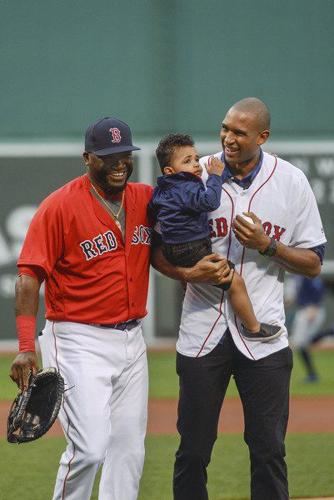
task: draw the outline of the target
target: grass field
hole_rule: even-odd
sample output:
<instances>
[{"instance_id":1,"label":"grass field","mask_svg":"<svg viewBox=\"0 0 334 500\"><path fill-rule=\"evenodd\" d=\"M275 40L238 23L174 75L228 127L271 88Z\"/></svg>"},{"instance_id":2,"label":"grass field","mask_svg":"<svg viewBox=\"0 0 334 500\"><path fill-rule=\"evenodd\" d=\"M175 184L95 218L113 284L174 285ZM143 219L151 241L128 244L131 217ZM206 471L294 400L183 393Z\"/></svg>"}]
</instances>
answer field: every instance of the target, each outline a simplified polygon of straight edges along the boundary
<instances>
[{"instance_id":1,"label":"grass field","mask_svg":"<svg viewBox=\"0 0 334 500\"><path fill-rule=\"evenodd\" d=\"M305 374L298 357L294 355L294 367L292 375L291 390L291 396L304 395L334 395L334 351L328 350L319 350L314 352L315 363L320 375L320 383L306 384L302 382ZM178 380L175 371L175 352L149 352L149 359L150 383L150 397L163 398L174 398L178 397ZM13 355L0 355L0 374L1 386L0 399L11 399L16 395L17 391L16 387L9 378L8 375ZM234 383L232 379L228 391L227 396L237 396L237 391Z\"/></svg>"},{"instance_id":2,"label":"grass field","mask_svg":"<svg viewBox=\"0 0 334 500\"><path fill-rule=\"evenodd\" d=\"M4 439L0 440L1 452L0 500L46 500L51 498L59 458L64 446L64 438L44 437L38 441L19 446L8 444ZM334 498L334 434L322 434L289 434L287 438L287 456L291 498L325 496ZM249 496L249 467L248 452L241 435L221 435L217 441L209 471L209 488L210 500L246 500ZM144 500L171 500L171 478L174 455L178 440L177 436L148 436L146 443L146 458L139 499ZM296 357L291 388L292 395L329 395L334 393L334 351L315 351L315 361L321 378L318 384L303 384L304 371ZM150 380L150 396L165 398L177 397L178 390L175 372L175 354L168 352L151 352L149 356ZM3 355L0 359L1 399L12 399L17 391L8 377L9 366L13 356ZM232 381L228 394L232 397L236 395L236 389ZM92 499L97 500L97 485L95 485Z\"/></svg>"},{"instance_id":3,"label":"grass field","mask_svg":"<svg viewBox=\"0 0 334 500\"><path fill-rule=\"evenodd\" d=\"M298 356L294 355L294 368L292 373L291 392L291 396L314 395L334 395L334 351L328 350L318 350L313 352L316 367L319 371L320 379L320 383L307 384L303 383L305 372L303 367L300 362ZM178 397L178 382L175 370L175 353L167 352L151 352L149 355L150 381L150 397L172 398ZM227 396L237 396L236 387L232 379L228 389Z\"/></svg>"},{"instance_id":4,"label":"grass field","mask_svg":"<svg viewBox=\"0 0 334 500\"><path fill-rule=\"evenodd\" d=\"M0 481L0 500L46 500L51 498L59 457L64 446L63 438L43 438L38 441L19 446L0 441L2 463ZM313 496L334 496L334 435L322 434L316 436L310 435L288 435L287 446L291 498ZM210 500L230 499L239 500L248 498L249 467L247 451L240 435L220 436L215 446L212 462L209 467L209 486ZM144 500L171 500L171 479L173 460L178 438L174 436L148 436L146 446L146 458L139 499ZM93 499L97 500L97 489L95 484Z\"/></svg>"}]
</instances>

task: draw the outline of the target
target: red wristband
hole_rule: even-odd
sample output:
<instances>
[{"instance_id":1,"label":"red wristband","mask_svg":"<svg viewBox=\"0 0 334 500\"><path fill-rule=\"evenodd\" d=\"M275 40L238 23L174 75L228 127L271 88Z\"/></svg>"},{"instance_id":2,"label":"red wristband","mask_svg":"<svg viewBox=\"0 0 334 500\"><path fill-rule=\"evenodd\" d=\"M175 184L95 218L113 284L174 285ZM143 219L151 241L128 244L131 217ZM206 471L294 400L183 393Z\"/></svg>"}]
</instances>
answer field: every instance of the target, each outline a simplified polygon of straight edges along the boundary
<instances>
[{"instance_id":1,"label":"red wristband","mask_svg":"<svg viewBox=\"0 0 334 500\"><path fill-rule=\"evenodd\" d=\"M19 342L19 352L35 352L35 342L36 320L36 316L31 316L20 315L16 317L16 324L17 334Z\"/></svg>"}]
</instances>

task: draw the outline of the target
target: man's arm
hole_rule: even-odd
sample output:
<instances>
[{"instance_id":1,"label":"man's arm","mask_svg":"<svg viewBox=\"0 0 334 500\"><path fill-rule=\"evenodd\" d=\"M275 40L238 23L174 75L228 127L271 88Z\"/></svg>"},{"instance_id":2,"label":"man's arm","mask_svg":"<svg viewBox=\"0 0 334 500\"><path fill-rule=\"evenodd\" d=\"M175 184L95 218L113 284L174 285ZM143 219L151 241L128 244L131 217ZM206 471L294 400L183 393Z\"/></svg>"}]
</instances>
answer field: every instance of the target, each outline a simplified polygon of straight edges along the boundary
<instances>
[{"instance_id":1,"label":"man's arm","mask_svg":"<svg viewBox=\"0 0 334 500\"><path fill-rule=\"evenodd\" d=\"M16 288L16 301L15 310L18 329L22 327L22 332L18 331L19 338L23 335L28 338L30 345L35 336L35 332L30 320L36 318L39 302L39 292L41 284L38 279L27 275L21 275L17 277ZM31 348L24 350L18 353L11 366L10 376L17 384L21 390L25 390L28 386L30 372L35 373L38 371L38 363L35 351ZM29 324L27 318L30 322Z\"/></svg>"},{"instance_id":2,"label":"man's arm","mask_svg":"<svg viewBox=\"0 0 334 500\"><path fill-rule=\"evenodd\" d=\"M175 267L167 261L162 252L161 246L155 246L152 251L151 260L152 266L157 270L170 278L184 282L201 283L223 284L229 280L233 271L229 267L226 259L216 254L212 254L204 257L194 266L190 268Z\"/></svg>"},{"instance_id":3,"label":"man's arm","mask_svg":"<svg viewBox=\"0 0 334 500\"><path fill-rule=\"evenodd\" d=\"M320 274L321 264L319 256L310 249L306 249L287 246L280 242L276 242L277 246L276 253L272 258L284 268L290 272L303 275L310 278L313 278ZM233 230L236 237L245 247L257 250L261 252L265 251L268 247L271 241L270 237L266 235L263 229L261 220L252 212L244 213L253 220L254 224L244 221L242 217L238 215L233 223Z\"/></svg>"},{"instance_id":4,"label":"man's arm","mask_svg":"<svg viewBox=\"0 0 334 500\"><path fill-rule=\"evenodd\" d=\"M314 251L310 249L296 248L287 246L277 241L277 250L275 256L272 258L288 271L294 273L303 275L309 278L314 278L320 274L321 268L321 262L319 256Z\"/></svg>"}]
</instances>

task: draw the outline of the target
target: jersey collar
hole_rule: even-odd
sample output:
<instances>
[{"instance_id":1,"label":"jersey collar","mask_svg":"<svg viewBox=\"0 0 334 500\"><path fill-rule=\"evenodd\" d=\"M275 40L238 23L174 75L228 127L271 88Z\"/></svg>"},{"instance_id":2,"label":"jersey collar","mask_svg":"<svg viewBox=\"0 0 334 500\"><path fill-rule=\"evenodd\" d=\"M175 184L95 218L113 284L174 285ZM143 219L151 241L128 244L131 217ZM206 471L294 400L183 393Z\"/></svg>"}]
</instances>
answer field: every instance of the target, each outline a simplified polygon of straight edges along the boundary
<instances>
[{"instance_id":1,"label":"jersey collar","mask_svg":"<svg viewBox=\"0 0 334 500\"><path fill-rule=\"evenodd\" d=\"M230 179L244 189L248 189L252 183L259 172L261 168L263 161L263 153L261 148L260 150L260 156L258 162L252 170L246 177L242 179L238 179L234 177L230 169L229 165L225 161L224 154L222 151L221 157L221 161L225 164L225 168L222 175L223 183Z\"/></svg>"}]
</instances>

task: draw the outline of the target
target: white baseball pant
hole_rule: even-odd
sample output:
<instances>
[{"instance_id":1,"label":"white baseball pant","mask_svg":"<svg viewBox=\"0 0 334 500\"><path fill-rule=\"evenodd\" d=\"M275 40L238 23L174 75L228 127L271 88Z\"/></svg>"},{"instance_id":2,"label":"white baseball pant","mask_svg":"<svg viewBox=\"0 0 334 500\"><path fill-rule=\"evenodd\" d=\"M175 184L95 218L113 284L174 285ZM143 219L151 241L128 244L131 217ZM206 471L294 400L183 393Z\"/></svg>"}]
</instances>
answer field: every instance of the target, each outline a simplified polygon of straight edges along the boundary
<instances>
[{"instance_id":1,"label":"white baseball pant","mask_svg":"<svg viewBox=\"0 0 334 500\"><path fill-rule=\"evenodd\" d=\"M66 391L59 417L67 442L67 447L61 458L54 493L53 500L89 500L98 468L102 465L98 500L135 500L138 495L139 484L144 462L144 442L147 420L148 379L146 349L140 325L130 330L123 331L70 322L55 322L47 321L39 340L44 367L51 366L57 367L64 378Z\"/></svg>"}]
</instances>

